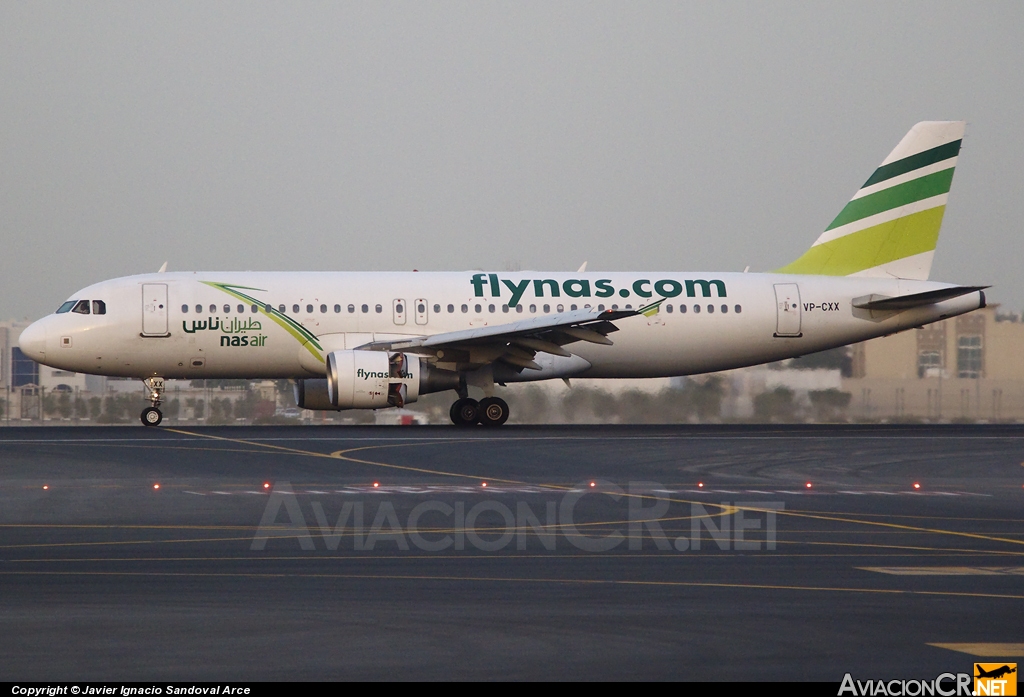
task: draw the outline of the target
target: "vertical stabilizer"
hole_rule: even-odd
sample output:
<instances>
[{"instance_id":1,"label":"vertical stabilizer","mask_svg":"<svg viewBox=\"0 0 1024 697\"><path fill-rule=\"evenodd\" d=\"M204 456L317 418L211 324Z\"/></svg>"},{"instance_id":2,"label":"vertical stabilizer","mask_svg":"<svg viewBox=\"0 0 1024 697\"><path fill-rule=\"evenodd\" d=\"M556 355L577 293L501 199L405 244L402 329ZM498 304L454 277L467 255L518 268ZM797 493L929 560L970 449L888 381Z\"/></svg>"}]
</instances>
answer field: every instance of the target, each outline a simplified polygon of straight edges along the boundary
<instances>
[{"instance_id":1,"label":"vertical stabilizer","mask_svg":"<svg viewBox=\"0 0 1024 697\"><path fill-rule=\"evenodd\" d=\"M965 128L964 121L918 122L875 171L809 250L797 260L776 271L782 273L845 276L888 277L927 280Z\"/></svg>"}]
</instances>

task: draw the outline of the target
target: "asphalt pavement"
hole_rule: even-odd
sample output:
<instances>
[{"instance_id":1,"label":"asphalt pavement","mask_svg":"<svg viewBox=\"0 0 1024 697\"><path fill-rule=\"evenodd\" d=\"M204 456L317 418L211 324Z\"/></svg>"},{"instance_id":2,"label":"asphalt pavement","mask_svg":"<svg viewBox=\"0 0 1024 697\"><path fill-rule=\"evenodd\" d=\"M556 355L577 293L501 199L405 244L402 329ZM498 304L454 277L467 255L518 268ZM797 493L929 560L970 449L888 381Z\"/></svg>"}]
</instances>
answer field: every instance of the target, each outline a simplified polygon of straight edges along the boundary
<instances>
[{"instance_id":1,"label":"asphalt pavement","mask_svg":"<svg viewBox=\"0 0 1024 697\"><path fill-rule=\"evenodd\" d=\"M1024 649L1024 427L1011 425L878 426L572 426L458 430L454 427L0 428L0 673L10 680L667 679L694 680L840 680L847 671L858 679L930 679L943 672L971 672L973 661L1013 661Z\"/></svg>"}]
</instances>

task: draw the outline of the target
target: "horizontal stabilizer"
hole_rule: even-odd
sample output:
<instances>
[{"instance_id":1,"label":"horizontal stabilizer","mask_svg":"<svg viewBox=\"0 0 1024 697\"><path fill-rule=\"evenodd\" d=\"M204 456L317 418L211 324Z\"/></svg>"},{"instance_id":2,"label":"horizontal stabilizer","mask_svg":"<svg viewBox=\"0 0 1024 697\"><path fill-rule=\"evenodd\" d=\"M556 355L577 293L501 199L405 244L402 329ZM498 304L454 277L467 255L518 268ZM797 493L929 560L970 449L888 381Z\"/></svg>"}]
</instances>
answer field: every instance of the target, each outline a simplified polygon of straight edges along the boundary
<instances>
[{"instance_id":1,"label":"horizontal stabilizer","mask_svg":"<svg viewBox=\"0 0 1024 697\"><path fill-rule=\"evenodd\" d=\"M852 303L855 308L879 311L899 311L933 304L983 290L991 286L959 286L894 297L875 294L855 298Z\"/></svg>"}]
</instances>

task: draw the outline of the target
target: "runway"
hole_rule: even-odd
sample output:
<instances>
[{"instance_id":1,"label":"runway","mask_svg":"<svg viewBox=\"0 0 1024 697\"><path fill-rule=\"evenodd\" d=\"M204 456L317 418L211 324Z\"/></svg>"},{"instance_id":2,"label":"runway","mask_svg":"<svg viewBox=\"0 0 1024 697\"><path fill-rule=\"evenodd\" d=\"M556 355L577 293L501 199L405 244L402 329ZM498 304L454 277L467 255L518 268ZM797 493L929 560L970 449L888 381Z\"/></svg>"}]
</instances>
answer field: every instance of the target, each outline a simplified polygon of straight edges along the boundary
<instances>
[{"instance_id":1,"label":"runway","mask_svg":"<svg viewBox=\"0 0 1024 697\"><path fill-rule=\"evenodd\" d=\"M943 672L971 672L974 660L996 661L1024 656L1024 426L625 426L474 429L443 427L5 428L0 433L0 671L9 680L134 680L553 679L806 680L931 679Z\"/></svg>"}]
</instances>

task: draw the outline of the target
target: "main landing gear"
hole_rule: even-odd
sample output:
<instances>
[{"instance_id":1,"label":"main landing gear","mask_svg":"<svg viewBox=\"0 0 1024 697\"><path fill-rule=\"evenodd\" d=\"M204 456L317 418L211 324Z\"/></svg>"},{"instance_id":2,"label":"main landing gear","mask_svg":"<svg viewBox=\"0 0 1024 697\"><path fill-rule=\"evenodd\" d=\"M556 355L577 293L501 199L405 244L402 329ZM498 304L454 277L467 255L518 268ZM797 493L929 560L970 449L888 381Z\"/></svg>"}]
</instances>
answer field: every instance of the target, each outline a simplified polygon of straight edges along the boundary
<instances>
[{"instance_id":1,"label":"main landing gear","mask_svg":"<svg viewBox=\"0 0 1024 697\"><path fill-rule=\"evenodd\" d=\"M457 400L450 409L450 417L455 426L471 426L479 423L485 426L499 426L505 423L509 416L509 407L505 401L496 397L490 397L479 401L466 397Z\"/></svg>"},{"instance_id":2,"label":"main landing gear","mask_svg":"<svg viewBox=\"0 0 1024 697\"><path fill-rule=\"evenodd\" d=\"M162 420L162 413L159 409L161 402L162 393L164 389L164 379L159 377L154 377L143 380L149 391L148 398L152 405L143 410L140 417L143 425L148 426L156 426L160 424Z\"/></svg>"}]
</instances>

